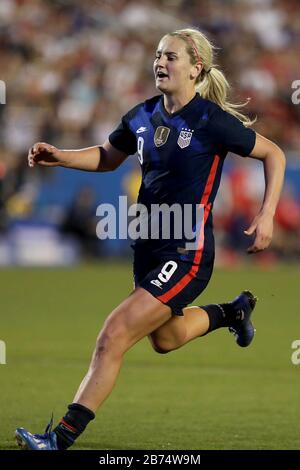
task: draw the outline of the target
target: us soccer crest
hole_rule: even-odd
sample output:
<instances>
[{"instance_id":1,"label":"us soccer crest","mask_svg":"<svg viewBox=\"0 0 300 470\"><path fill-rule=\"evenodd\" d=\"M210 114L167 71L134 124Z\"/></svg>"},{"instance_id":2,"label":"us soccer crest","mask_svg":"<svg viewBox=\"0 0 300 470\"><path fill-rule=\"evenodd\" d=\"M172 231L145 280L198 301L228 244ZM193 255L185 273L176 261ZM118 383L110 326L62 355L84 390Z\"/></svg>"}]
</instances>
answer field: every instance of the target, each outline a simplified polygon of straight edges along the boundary
<instances>
[{"instance_id":1,"label":"us soccer crest","mask_svg":"<svg viewBox=\"0 0 300 470\"><path fill-rule=\"evenodd\" d=\"M194 130L183 128L180 133L177 142L180 148L182 148L182 149L189 146L191 141Z\"/></svg>"},{"instance_id":2,"label":"us soccer crest","mask_svg":"<svg viewBox=\"0 0 300 470\"><path fill-rule=\"evenodd\" d=\"M158 126L155 132L154 138L154 142L157 148L165 144L168 138L170 131L170 129L166 127L162 126Z\"/></svg>"}]
</instances>

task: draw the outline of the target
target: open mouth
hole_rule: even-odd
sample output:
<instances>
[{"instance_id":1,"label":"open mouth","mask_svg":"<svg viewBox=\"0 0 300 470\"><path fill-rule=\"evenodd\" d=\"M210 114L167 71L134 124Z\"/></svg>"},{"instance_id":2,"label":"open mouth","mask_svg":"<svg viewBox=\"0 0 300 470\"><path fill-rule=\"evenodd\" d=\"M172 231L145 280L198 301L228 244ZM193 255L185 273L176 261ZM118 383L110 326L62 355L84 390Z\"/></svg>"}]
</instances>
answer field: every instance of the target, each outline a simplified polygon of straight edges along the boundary
<instances>
[{"instance_id":1,"label":"open mouth","mask_svg":"<svg viewBox=\"0 0 300 470\"><path fill-rule=\"evenodd\" d=\"M158 71L156 74L156 79L161 80L168 79L168 74L164 73L166 72Z\"/></svg>"}]
</instances>

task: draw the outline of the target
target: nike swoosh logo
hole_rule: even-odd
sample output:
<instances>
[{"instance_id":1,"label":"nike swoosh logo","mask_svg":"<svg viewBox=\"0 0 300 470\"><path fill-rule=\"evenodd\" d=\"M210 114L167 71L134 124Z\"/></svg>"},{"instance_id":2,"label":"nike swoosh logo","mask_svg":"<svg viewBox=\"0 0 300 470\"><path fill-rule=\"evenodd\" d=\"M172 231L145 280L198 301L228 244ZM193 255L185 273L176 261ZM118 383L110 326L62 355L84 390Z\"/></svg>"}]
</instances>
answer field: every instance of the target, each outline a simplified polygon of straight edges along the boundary
<instances>
[{"instance_id":1,"label":"nike swoosh logo","mask_svg":"<svg viewBox=\"0 0 300 470\"><path fill-rule=\"evenodd\" d=\"M136 132L137 134L140 133L147 131L147 127L140 127Z\"/></svg>"}]
</instances>

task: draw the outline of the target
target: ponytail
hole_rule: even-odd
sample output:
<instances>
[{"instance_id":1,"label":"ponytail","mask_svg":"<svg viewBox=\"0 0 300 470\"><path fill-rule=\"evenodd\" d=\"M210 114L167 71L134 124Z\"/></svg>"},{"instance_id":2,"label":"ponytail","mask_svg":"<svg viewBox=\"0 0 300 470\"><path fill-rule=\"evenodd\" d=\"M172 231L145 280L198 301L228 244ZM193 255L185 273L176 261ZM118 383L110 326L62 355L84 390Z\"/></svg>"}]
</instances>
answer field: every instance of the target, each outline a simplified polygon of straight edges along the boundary
<instances>
[{"instance_id":1,"label":"ponytail","mask_svg":"<svg viewBox=\"0 0 300 470\"><path fill-rule=\"evenodd\" d=\"M247 127L252 126L256 119L252 120L242 112L238 111L249 103L249 99L243 103L232 103L227 100L230 86L223 72L213 62L215 48L203 33L196 29L188 28L186 29L178 30L168 35L179 37L185 41L187 46L187 51L190 56L192 64L196 64L200 60L203 66L202 70L195 83L197 90L204 99L207 99L219 105L225 111L231 114L241 121Z\"/></svg>"}]
</instances>

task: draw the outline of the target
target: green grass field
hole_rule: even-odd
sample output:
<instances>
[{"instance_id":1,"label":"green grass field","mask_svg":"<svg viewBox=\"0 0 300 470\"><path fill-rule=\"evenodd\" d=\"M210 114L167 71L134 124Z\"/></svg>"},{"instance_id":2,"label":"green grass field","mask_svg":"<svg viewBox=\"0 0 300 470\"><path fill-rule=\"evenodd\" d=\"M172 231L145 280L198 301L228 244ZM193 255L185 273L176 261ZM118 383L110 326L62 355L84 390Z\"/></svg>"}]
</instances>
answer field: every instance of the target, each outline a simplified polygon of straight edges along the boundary
<instances>
[{"instance_id":1,"label":"green grass field","mask_svg":"<svg viewBox=\"0 0 300 470\"><path fill-rule=\"evenodd\" d=\"M232 271L216 270L209 286L199 301L200 304L229 300L246 287L258 294L259 300L254 316L257 334L250 348L240 349L226 330L218 331L199 339L168 355L159 355L153 352L146 339L135 346L127 355L115 389L85 433L76 444L77 449L299 449L300 443L300 367L291 363L291 341L300 339L299 278L300 271L295 267L281 266L268 272L247 267ZM0 365L0 449L16 449L13 437L15 428L22 425L34 432L43 432L53 410L56 421L62 416L86 370L98 331L108 313L128 294L132 286L131 268L129 264L105 264L70 269L10 269L0 271L1 312L0 339L7 343L7 365Z\"/></svg>"}]
</instances>

